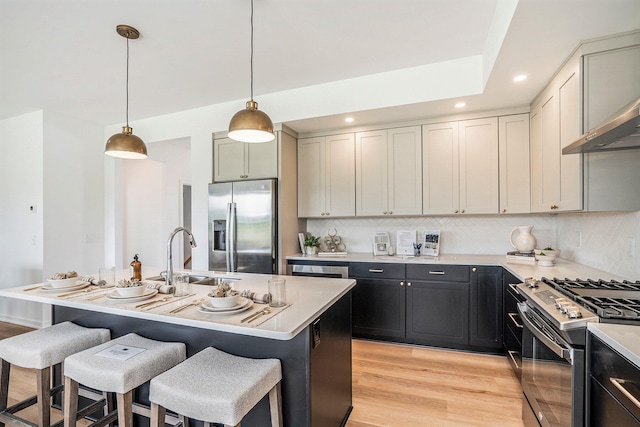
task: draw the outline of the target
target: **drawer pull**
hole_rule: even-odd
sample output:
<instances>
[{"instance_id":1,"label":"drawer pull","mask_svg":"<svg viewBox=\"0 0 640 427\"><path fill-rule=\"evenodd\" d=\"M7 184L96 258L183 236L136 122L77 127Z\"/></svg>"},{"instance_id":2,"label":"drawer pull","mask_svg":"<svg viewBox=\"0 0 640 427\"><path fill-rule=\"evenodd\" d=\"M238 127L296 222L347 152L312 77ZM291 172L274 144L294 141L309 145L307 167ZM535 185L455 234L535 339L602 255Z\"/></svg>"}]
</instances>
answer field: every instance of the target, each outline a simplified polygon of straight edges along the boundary
<instances>
[{"instance_id":1,"label":"drawer pull","mask_svg":"<svg viewBox=\"0 0 640 427\"><path fill-rule=\"evenodd\" d=\"M516 313L508 313L509 318L510 318L517 328L522 329L523 327L523 325L518 323L518 322L515 317L518 314Z\"/></svg>"},{"instance_id":2,"label":"drawer pull","mask_svg":"<svg viewBox=\"0 0 640 427\"><path fill-rule=\"evenodd\" d=\"M518 351L508 350L507 353L509 357L512 361L514 365L519 370L523 369L521 368L523 367L519 366L516 360L513 355L514 354L518 354Z\"/></svg>"},{"instance_id":3,"label":"drawer pull","mask_svg":"<svg viewBox=\"0 0 640 427\"><path fill-rule=\"evenodd\" d=\"M622 379L610 377L610 382L621 392L639 409L640 409L640 401L634 396L626 389L625 389L623 384L627 382L623 379Z\"/></svg>"},{"instance_id":4,"label":"drawer pull","mask_svg":"<svg viewBox=\"0 0 640 427\"><path fill-rule=\"evenodd\" d=\"M432 275L445 275L445 272L443 271L429 271L429 274Z\"/></svg>"},{"instance_id":5,"label":"drawer pull","mask_svg":"<svg viewBox=\"0 0 640 427\"><path fill-rule=\"evenodd\" d=\"M385 271L382 269L369 269L368 271L371 273L382 273Z\"/></svg>"},{"instance_id":6,"label":"drawer pull","mask_svg":"<svg viewBox=\"0 0 640 427\"><path fill-rule=\"evenodd\" d=\"M508 285L516 294L520 294L517 288L516 289L516 284L508 284Z\"/></svg>"}]
</instances>

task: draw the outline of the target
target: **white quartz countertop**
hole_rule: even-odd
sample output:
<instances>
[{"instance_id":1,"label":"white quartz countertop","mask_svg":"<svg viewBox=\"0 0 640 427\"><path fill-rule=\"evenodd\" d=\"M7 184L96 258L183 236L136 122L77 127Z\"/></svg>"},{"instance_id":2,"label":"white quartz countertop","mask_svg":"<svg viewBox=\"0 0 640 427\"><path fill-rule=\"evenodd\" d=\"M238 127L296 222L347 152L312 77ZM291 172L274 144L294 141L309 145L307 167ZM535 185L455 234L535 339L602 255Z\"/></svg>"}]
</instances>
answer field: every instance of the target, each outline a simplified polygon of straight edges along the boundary
<instances>
[{"instance_id":1,"label":"white quartz countertop","mask_svg":"<svg viewBox=\"0 0 640 427\"><path fill-rule=\"evenodd\" d=\"M103 297L93 300L88 300L103 291L93 289L91 294L62 297L56 296L63 293L44 290L37 284L6 289L0 289L0 296L86 310L207 329L280 340L288 340L293 338L349 291L356 284L354 279L336 279L232 273L222 275L236 279L234 286L238 291L250 290L259 294L267 294L267 281L273 277L282 277L286 279L286 294L288 307L262 323L258 322L240 324L238 320L267 305L255 303L251 310L231 316L223 316L204 314L198 311L196 305L174 314L168 312L181 305L206 296L213 287L202 285L193 285L194 296L169 303L151 310L138 309L134 306L146 301L129 302L116 301ZM153 298L158 299L167 295L159 294ZM201 272L210 277L212 272Z\"/></svg>"},{"instance_id":2,"label":"white quartz countertop","mask_svg":"<svg viewBox=\"0 0 640 427\"><path fill-rule=\"evenodd\" d=\"M387 263L422 264L450 264L499 266L503 267L522 280L528 277L533 277L537 279L544 277L550 278L591 279L622 280L638 280L638 278L626 278L560 258L556 258L554 266L544 267L537 264L522 264L508 261L505 255L476 255L454 254L441 255L437 258L422 256L417 257L389 256L375 256L371 253L351 253L341 256L326 256L298 254L286 257L290 260L322 262L364 262Z\"/></svg>"},{"instance_id":3,"label":"white quartz countertop","mask_svg":"<svg viewBox=\"0 0 640 427\"><path fill-rule=\"evenodd\" d=\"M640 327L632 325L601 323L588 323L588 331L593 334L614 349L631 362L640 368Z\"/></svg>"}]
</instances>

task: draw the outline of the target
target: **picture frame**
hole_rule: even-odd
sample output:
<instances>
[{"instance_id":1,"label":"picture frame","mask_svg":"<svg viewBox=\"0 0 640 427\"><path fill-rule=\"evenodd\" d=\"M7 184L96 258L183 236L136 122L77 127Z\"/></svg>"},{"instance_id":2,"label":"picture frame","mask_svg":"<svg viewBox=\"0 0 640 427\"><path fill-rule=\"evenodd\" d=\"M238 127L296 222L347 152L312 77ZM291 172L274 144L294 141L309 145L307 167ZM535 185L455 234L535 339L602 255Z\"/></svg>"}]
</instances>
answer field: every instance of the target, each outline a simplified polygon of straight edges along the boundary
<instances>
[{"instance_id":1,"label":"picture frame","mask_svg":"<svg viewBox=\"0 0 640 427\"><path fill-rule=\"evenodd\" d=\"M390 238L388 232L375 232L373 238L373 248L374 256L383 255L388 255L388 250L390 243Z\"/></svg>"},{"instance_id":2,"label":"picture frame","mask_svg":"<svg viewBox=\"0 0 640 427\"><path fill-rule=\"evenodd\" d=\"M440 238L441 232L440 230L425 230L423 234L423 246L422 251L423 255L437 257L439 253Z\"/></svg>"}]
</instances>

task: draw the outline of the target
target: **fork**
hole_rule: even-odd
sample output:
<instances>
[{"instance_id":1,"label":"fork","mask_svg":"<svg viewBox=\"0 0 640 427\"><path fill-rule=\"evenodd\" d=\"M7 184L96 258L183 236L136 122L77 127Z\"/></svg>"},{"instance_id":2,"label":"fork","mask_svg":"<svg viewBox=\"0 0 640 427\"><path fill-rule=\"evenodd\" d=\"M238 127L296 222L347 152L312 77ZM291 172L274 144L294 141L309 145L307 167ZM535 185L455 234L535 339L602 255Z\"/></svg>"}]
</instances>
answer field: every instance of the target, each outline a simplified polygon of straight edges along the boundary
<instances>
[{"instance_id":1,"label":"fork","mask_svg":"<svg viewBox=\"0 0 640 427\"><path fill-rule=\"evenodd\" d=\"M169 311L169 313L177 313L189 307L197 305L205 300L203 298L198 300L197 299L192 301L192 302L181 306L176 308Z\"/></svg>"}]
</instances>

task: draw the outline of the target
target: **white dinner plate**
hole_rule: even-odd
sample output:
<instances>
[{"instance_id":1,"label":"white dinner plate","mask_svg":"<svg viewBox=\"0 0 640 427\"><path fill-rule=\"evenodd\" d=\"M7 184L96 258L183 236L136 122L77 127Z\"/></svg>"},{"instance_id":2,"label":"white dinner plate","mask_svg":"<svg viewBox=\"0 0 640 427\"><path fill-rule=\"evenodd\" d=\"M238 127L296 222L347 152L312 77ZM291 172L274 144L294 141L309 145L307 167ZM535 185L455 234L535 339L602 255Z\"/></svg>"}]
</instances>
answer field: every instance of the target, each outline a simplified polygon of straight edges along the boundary
<instances>
[{"instance_id":1,"label":"white dinner plate","mask_svg":"<svg viewBox=\"0 0 640 427\"><path fill-rule=\"evenodd\" d=\"M219 308L213 307L209 301L207 301L198 306L197 309L200 312L208 314L229 315L239 313L245 311L249 309L253 306L253 300L243 297L240 304L233 307L225 308Z\"/></svg>"},{"instance_id":2,"label":"white dinner plate","mask_svg":"<svg viewBox=\"0 0 640 427\"><path fill-rule=\"evenodd\" d=\"M124 303L141 301L152 298L154 296L158 293L158 290L152 289L147 288L143 294L138 296L128 297L120 295L116 290L110 291L112 292L107 293L106 298L115 302L122 302Z\"/></svg>"},{"instance_id":3,"label":"white dinner plate","mask_svg":"<svg viewBox=\"0 0 640 427\"><path fill-rule=\"evenodd\" d=\"M47 283L43 284L40 289L41 291L52 292L52 293L57 292L63 292L68 291L79 290L89 286L89 282L76 282L74 285L65 287L56 287L54 288L51 284Z\"/></svg>"}]
</instances>

